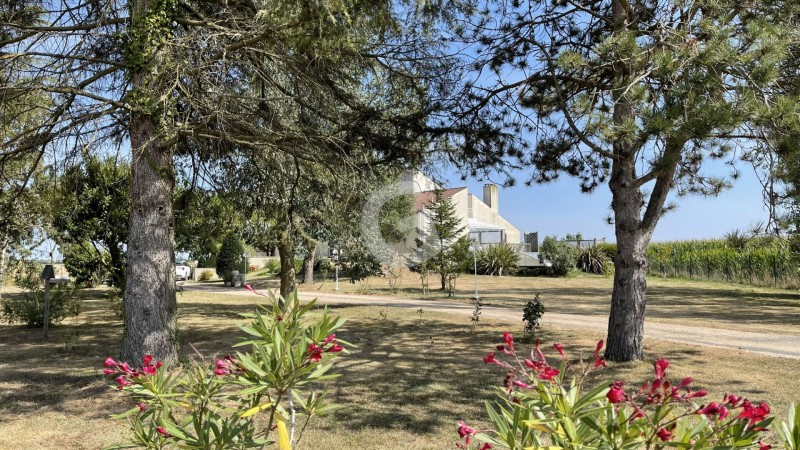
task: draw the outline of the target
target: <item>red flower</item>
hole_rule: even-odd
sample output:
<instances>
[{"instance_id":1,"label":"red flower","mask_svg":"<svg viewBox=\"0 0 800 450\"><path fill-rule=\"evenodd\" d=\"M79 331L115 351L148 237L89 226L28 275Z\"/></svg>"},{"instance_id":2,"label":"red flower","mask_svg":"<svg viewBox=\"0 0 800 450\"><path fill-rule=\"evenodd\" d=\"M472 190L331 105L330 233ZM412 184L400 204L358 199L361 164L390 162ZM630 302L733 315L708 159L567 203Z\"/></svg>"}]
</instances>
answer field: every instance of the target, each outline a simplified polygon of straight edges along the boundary
<instances>
[{"instance_id":1,"label":"red flower","mask_svg":"<svg viewBox=\"0 0 800 450\"><path fill-rule=\"evenodd\" d=\"M496 361L495 356L495 352L491 352L483 358L484 363L488 364L491 363L500 364Z\"/></svg>"},{"instance_id":2,"label":"red flower","mask_svg":"<svg viewBox=\"0 0 800 450\"><path fill-rule=\"evenodd\" d=\"M771 450L772 448L772 446L767 444L764 444L760 441L758 441L759 447L760 445L759 450Z\"/></svg>"},{"instance_id":3,"label":"red flower","mask_svg":"<svg viewBox=\"0 0 800 450\"><path fill-rule=\"evenodd\" d=\"M607 394L607 398L611 404L616 404L620 403L625 400L626 395L622 387L625 384L621 381L616 381L609 385L610 389Z\"/></svg>"},{"instance_id":4,"label":"red flower","mask_svg":"<svg viewBox=\"0 0 800 450\"><path fill-rule=\"evenodd\" d=\"M751 426L758 422L763 421L770 412L770 408L767 403L763 402L757 407L753 406L747 399L743 403L743 410L738 417L739 418L749 419L749 423Z\"/></svg>"},{"instance_id":5,"label":"red flower","mask_svg":"<svg viewBox=\"0 0 800 450\"><path fill-rule=\"evenodd\" d=\"M168 437L171 435L162 427L164 426L158 426L156 429L158 433L166 437Z\"/></svg>"},{"instance_id":6,"label":"red flower","mask_svg":"<svg viewBox=\"0 0 800 450\"><path fill-rule=\"evenodd\" d=\"M471 438L476 432L473 428L469 427L464 421L460 421L459 424L458 433L461 438L466 438L466 444L469 445Z\"/></svg>"},{"instance_id":7,"label":"red flower","mask_svg":"<svg viewBox=\"0 0 800 450\"><path fill-rule=\"evenodd\" d=\"M597 368L601 366L606 367L607 367L607 365L606 361L602 358L596 358L594 361L594 368Z\"/></svg>"},{"instance_id":8,"label":"red flower","mask_svg":"<svg viewBox=\"0 0 800 450\"><path fill-rule=\"evenodd\" d=\"M311 343L308 348L309 358L312 362L317 362L321 360L322 356L323 349L315 344Z\"/></svg>"},{"instance_id":9,"label":"red flower","mask_svg":"<svg viewBox=\"0 0 800 450\"><path fill-rule=\"evenodd\" d=\"M671 437L672 436L670 431L664 428L660 428L662 429L658 430L657 435L661 441L668 441Z\"/></svg>"},{"instance_id":10,"label":"red flower","mask_svg":"<svg viewBox=\"0 0 800 450\"><path fill-rule=\"evenodd\" d=\"M669 360L661 358L657 360L654 364L656 379L660 380L664 378L666 370L669 365Z\"/></svg>"},{"instance_id":11,"label":"red flower","mask_svg":"<svg viewBox=\"0 0 800 450\"><path fill-rule=\"evenodd\" d=\"M697 411L697 414L709 416L709 417L718 415L721 411L721 408L719 404L715 402L711 402L711 403Z\"/></svg>"},{"instance_id":12,"label":"red flower","mask_svg":"<svg viewBox=\"0 0 800 450\"><path fill-rule=\"evenodd\" d=\"M513 352L514 351L513 342L513 338L512 334L506 331L505 331L503 335L503 340L507 346L509 350Z\"/></svg>"},{"instance_id":13,"label":"red flower","mask_svg":"<svg viewBox=\"0 0 800 450\"><path fill-rule=\"evenodd\" d=\"M151 362L153 357L149 354L148 354L143 357L143 366L147 366L150 365Z\"/></svg>"},{"instance_id":14,"label":"red flower","mask_svg":"<svg viewBox=\"0 0 800 450\"><path fill-rule=\"evenodd\" d=\"M599 353L601 349L602 349L604 345L604 341L602 340L600 340L597 344L593 356L594 359L597 359L599 357Z\"/></svg>"},{"instance_id":15,"label":"red flower","mask_svg":"<svg viewBox=\"0 0 800 450\"><path fill-rule=\"evenodd\" d=\"M325 351L330 352L334 352L332 353L340 352L343 350L343 346L337 344L332 346Z\"/></svg>"},{"instance_id":16,"label":"red flower","mask_svg":"<svg viewBox=\"0 0 800 450\"><path fill-rule=\"evenodd\" d=\"M514 380L513 383L515 386L526 389L530 389L532 387L523 382L518 380Z\"/></svg>"},{"instance_id":17,"label":"red flower","mask_svg":"<svg viewBox=\"0 0 800 450\"><path fill-rule=\"evenodd\" d=\"M742 397L732 394L725 394L723 397L723 402L729 405L734 408L738 406L740 401L742 400Z\"/></svg>"},{"instance_id":18,"label":"red flower","mask_svg":"<svg viewBox=\"0 0 800 450\"><path fill-rule=\"evenodd\" d=\"M506 349L506 346L502 344L498 344L496 347L496 350L501 352L507 355L512 355L512 353Z\"/></svg>"},{"instance_id":19,"label":"red flower","mask_svg":"<svg viewBox=\"0 0 800 450\"><path fill-rule=\"evenodd\" d=\"M709 392L706 390L698 390L698 391L687 393L686 398L698 398L706 396Z\"/></svg>"},{"instance_id":20,"label":"red flower","mask_svg":"<svg viewBox=\"0 0 800 450\"><path fill-rule=\"evenodd\" d=\"M693 380L691 377L686 377L681 381L677 387L679 389L683 388L689 385Z\"/></svg>"},{"instance_id":21,"label":"red flower","mask_svg":"<svg viewBox=\"0 0 800 450\"><path fill-rule=\"evenodd\" d=\"M116 367L119 365L118 364L113 358L109 356L104 362L104 367Z\"/></svg>"},{"instance_id":22,"label":"red flower","mask_svg":"<svg viewBox=\"0 0 800 450\"><path fill-rule=\"evenodd\" d=\"M120 375L115 379L119 385L117 389L121 391L124 387L132 384L133 383L124 376L125 375Z\"/></svg>"},{"instance_id":23,"label":"red flower","mask_svg":"<svg viewBox=\"0 0 800 450\"><path fill-rule=\"evenodd\" d=\"M336 339L336 335L335 334L331 334L324 340L323 345L326 345L333 341L335 344Z\"/></svg>"},{"instance_id":24,"label":"red flower","mask_svg":"<svg viewBox=\"0 0 800 450\"><path fill-rule=\"evenodd\" d=\"M145 411L146 407L146 403L142 402L138 405L140 412L141 412Z\"/></svg>"},{"instance_id":25,"label":"red flower","mask_svg":"<svg viewBox=\"0 0 800 450\"><path fill-rule=\"evenodd\" d=\"M559 353L562 358L562 359L566 360L567 359L564 352L563 347L563 345L559 342L558 342L553 345L553 346L558 353Z\"/></svg>"},{"instance_id":26,"label":"red flower","mask_svg":"<svg viewBox=\"0 0 800 450\"><path fill-rule=\"evenodd\" d=\"M556 375L557 376L560 373L559 370L553 368L547 365L541 373L540 373L538 378L544 380L548 381L552 381Z\"/></svg>"},{"instance_id":27,"label":"red flower","mask_svg":"<svg viewBox=\"0 0 800 450\"><path fill-rule=\"evenodd\" d=\"M478 450L490 450L494 447L489 443L485 443L484 445L478 448Z\"/></svg>"}]
</instances>

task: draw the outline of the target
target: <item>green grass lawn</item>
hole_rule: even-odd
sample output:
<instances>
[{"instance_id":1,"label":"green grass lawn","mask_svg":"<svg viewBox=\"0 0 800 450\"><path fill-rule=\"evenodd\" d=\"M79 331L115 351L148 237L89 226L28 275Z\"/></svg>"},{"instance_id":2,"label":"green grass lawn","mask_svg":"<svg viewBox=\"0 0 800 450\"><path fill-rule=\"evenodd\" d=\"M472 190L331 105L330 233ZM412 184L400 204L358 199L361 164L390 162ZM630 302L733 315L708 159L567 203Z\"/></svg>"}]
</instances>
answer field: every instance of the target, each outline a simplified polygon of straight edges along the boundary
<instances>
[{"instance_id":1,"label":"green grass lawn","mask_svg":"<svg viewBox=\"0 0 800 450\"><path fill-rule=\"evenodd\" d=\"M478 426L485 423L482 401L490 399L505 375L497 367L484 365L480 358L494 347L505 329L520 334L521 322L503 323L484 319L474 333L469 331L468 318L425 312L421 314L388 308L339 306L330 309L349 320L338 336L358 346L338 361L338 371L344 375L326 386L336 402L346 406L331 417L313 420L299 448L314 449L451 449L457 441L456 422L463 419ZM50 340L44 341L40 331L12 325L0 325L0 448L100 448L120 441L126 433L126 425L107 418L132 406L128 398L114 390L100 372L104 357L118 353L122 324L111 314L102 290L85 291L84 313L53 328ZM670 375L674 380L690 375L718 401L725 392L741 393L754 401L768 400L778 414L785 414L791 402L800 400L800 360L764 357L751 354L650 340L646 342L647 362L613 365L597 375L603 380L622 379L635 386L650 378L652 361L659 356L671 359ZM189 356L189 341L207 356L225 354L239 338L239 313L252 310L256 297L183 292L179 297L179 322L183 354ZM705 309L713 304L754 302L755 293L728 298L722 286L674 282L702 298L686 311L674 304L675 313L692 321L721 321L723 327L727 319ZM519 306L515 298L524 299L527 283L538 285L551 311L567 310L567 296L555 298L556 281L549 279L502 279L516 281L508 296L500 297L500 284L495 286L496 304ZM596 333L569 332L548 328L545 313L542 340L547 343L564 342L570 355L590 354L597 340L605 337ZM587 293L575 303L599 314L602 308L591 300L609 285L605 279L583 277L564 281L566 291ZM788 313L790 301L773 299L776 308Z\"/></svg>"}]
</instances>

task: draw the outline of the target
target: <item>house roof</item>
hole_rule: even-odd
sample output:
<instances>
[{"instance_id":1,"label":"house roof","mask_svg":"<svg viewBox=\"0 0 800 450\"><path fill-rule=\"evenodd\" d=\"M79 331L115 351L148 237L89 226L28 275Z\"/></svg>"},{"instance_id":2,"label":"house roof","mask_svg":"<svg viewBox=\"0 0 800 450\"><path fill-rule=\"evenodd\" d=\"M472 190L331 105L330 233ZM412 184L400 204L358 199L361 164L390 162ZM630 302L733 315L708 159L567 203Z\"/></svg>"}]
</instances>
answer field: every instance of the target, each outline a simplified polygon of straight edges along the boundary
<instances>
[{"instance_id":1,"label":"house roof","mask_svg":"<svg viewBox=\"0 0 800 450\"><path fill-rule=\"evenodd\" d=\"M468 220L468 227L470 231L505 231L506 227L502 225L488 223L479 221L470 217Z\"/></svg>"},{"instance_id":2,"label":"house roof","mask_svg":"<svg viewBox=\"0 0 800 450\"><path fill-rule=\"evenodd\" d=\"M422 191L414 194L415 198L415 203L414 212L421 212L426 207L428 207L434 203L436 198L436 191ZM461 191L466 189L466 187L459 187L442 190L442 198L446 199Z\"/></svg>"}]
</instances>

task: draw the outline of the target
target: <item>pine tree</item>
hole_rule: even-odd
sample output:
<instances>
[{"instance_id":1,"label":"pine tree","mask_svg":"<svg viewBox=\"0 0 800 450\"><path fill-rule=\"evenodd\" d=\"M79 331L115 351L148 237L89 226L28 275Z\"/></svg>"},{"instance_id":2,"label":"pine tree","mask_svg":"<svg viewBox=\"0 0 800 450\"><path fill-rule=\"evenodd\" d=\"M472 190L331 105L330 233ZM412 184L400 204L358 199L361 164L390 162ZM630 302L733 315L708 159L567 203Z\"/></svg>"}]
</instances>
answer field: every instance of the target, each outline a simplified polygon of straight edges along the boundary
<instances>
[{"instance_id":1,"label":"pine tree","mask_svg":"<svg viewBox=\"0 0 800 450\"><path fill-rule=\"evenodd\" d=\"M516 133L535 132L537 142L524 160L532 170L531 182L549 183L563 173L579 178L581 191L590 192L605 182L612 193L610 222L614 224L618 249L609 320L606 358L615 361L642 360L647 262L645 252L660 218L675 205L666 201L671 193L714 196L731 185L736 176L727 178L702 170L709 159L733 161L740 149L751 148L774 128L795 127L796 101L781 86L780 72L798 35L792 22L796 16L796 2L775 1L743 2L735 0L657 1L594 0L585 2L540 0L527 2L498 2L495 8L487 8L484 20L477 22L475 31L476 53L486 58L475 66L493 71L497 81L492 87L484 70L473 97L476 105L496 105L495 118Z\"/></svg>"},{"instance_id":2,"label":"pine tree","mask_svg":"<svg viewBox=\"0 0 800 450\"><path fill-rule=\"evenodd\" d=\"M443 191L437 189L433 203L424 212L429 229L417 231L424 236L417 239L418 255L424 268L438 273L441 279L441 290L447 290L448 279L458 272L461 266L461 250L464 245L464 232L466 228L462 223L456 212L455 206L451 199L443 197Z\"/></svg>"}]
</instances>

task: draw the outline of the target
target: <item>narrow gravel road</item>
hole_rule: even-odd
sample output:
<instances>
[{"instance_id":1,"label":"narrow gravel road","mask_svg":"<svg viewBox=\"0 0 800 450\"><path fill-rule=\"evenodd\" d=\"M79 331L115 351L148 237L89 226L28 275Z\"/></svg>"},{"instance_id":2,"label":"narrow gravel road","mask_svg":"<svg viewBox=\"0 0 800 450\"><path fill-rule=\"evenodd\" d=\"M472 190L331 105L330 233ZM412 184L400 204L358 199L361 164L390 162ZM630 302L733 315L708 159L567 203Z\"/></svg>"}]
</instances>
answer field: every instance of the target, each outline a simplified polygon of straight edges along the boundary
<instances>
[{"instance_id":1,"label":"narrow gravel road","mask_svg":"<svg viewBox=\"0 0 800 450\"><path fill-rule=\"evenodd\" d=\"M702 346L744 350L769 356L800 359L800 336L779 334L744 332L733 332L726 329L645 322L645 338L650 339L657 339ZM300 298L307 300L318 298L321 304L343 304L369 306L383 306L402 309L416 310L422 308L426 311L430 311L467 316L471 316L474 306L430 300L368 295L299 292ZM547 325L562 329L587 330L605 332L607 328L607 317L552 313L548 313L545 317ZM509 308L484 306L482 310L482 316L512 322L520 321L520 312ZM185 291L200 291L225 295L254 295L243 289L224 289L214 285L186 284L182 286Z\"/></svg>"}]
</instances>

